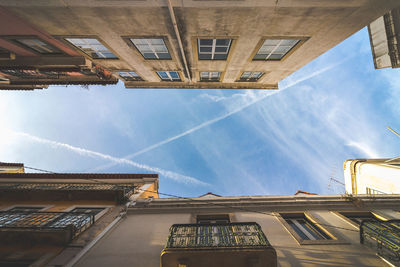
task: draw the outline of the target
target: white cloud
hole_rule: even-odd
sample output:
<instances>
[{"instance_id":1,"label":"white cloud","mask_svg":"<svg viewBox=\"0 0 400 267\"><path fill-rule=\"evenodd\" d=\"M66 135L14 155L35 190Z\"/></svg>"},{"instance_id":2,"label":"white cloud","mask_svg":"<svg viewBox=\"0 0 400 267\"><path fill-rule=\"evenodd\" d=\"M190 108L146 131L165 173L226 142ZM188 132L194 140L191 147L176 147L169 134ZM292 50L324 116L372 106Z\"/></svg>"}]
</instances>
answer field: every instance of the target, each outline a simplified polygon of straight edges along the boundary
<instances>
[{"instance_id":1,"label":"white cloud","mask_svg":"<svg viewBox=\"0 0 400 267\"><path fill-rule=\"evenodd\" d=\"M157 173L164 176L172 179L178 182L182 182L187 184L200 185L204 186L208 184L197 179L193 177L187 176L170 171L158 168L135 162L131 160L119 158L93 151L82 148L76 147L71 145L50 140L31 135L27 133L21 132L13 132L13 134L18 136L23 137L36 142L44 144L49 145L55 148L63 148L77 153L81 155L100 158L111 161L117 164L125 164L133 166L137 168L143 169Z\"/></svg>"}]
</instances>

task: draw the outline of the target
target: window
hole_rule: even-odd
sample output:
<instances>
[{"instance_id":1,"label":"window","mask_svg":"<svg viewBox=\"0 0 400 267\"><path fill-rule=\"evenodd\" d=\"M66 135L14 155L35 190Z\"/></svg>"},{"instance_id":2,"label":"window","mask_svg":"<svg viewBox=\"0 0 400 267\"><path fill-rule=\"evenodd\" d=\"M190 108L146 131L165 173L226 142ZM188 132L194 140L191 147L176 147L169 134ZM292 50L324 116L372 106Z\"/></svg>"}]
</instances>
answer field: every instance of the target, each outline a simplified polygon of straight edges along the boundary
<instances>
[{"instance_id":1,"label":"window","mask_svg":"<svg viewBox=\"0 0 400 267\"><path fill-rule=\"evenodd\" d=\"M232 39L198 39L198 58L201 60L226 60L229 52L232 41Z\"/></svg>"},{"instance_id":2,"label":"window","mask_svg":"<svg viewBox=\"0 0 400 267\"><path fill-rule=\"evenodd\" d=\"M241 76L239 81L243 81L250 82L258 81L260 77L265 73L262 72L243 72Z\"/></svg>"},{"instance_id":3,"label":"window","mask_svg":"<svg viewBox=\"0 0 400 267\"><path fill-rule=\"evenodd\" d=\"M91 58L96 59L116 59L117 57L98 40L95 38L65 38L65 40L72 44L91 57Z\"/></svg>"},{"instance_id":4,"label":"window","mask_svg":"<svg viewBox=\"0 0 400 267\"><path fill-rule=\"evenodd\" d=\"M212 215L197 215L196 222L198 224L212 224L230 223L230 218L228 214L216 214Z\"/></svg>"},{"instance_id":5,"label":"window","mask_svg":"<svg viewBox=\"0 0 400 267\"><path fill-rule=\"evenodd\" d=\"M45 207L32 207L26 206L28 207L22 206L17 206L19 207L14 207L8 210L8 211L17 212L33 212L42 210Z\"/></svg>"},{"instance_id":6,"label":"window","mask_svg":"<svg viewBox=\"0 0 400 267\"><path fill-rule=\"evenodd\" d=\"M140 81L144 80L135 72L131 71L127 72L119 72L119 76L125 80L128 81Z\"/></svg>"},{"instance_id":7,"label":"window","mask_svg":"<svg viewBox=\"0 0 400 267\"><path fill-rule=\"evenodd\" d=\"M332 238L327 234L319 227L316 225L302 213L302 214L281 215L282 217L288 225L293 231L289 231L291 232L295 231L294 232L299 236L301 240L331 240Z\"/></svg>"},{"instance_id":8,"label":"window","mask_svg":"<svg viewBox=\"0 0 400 267\"><path fill-rule=\"evenodd\" d=\"M220 81L221 72L200 72L200 81L203 81L216 82Z\"/></svg>"},{"instance_id":9,"label":"window","mask_svg":"<svg viewBox=\"0 0 400 267\"><path fill-rule=\"evenodd\" d=\"M373 213L369 212L339 212L339 214L346 218L350 223L354 225L359 226L363 220L369 220L380 221L380 219L376 217Z\"/></svg>"},{"instance_id":10,"label":"window","mask_svg":"<svg viewBox=\"0 0 400 267\"><path fill-rule=\"evenodd\" d=\"M171 59L171 56L165 43L163 39L162 38L146 39L142 38L138 39L134 38L136 39L130 39L137 49L142 55L145 59L167 59L167 60Z\"/></svg>"},{"instance_id":11,"label":"window","mask_svg":"<svg viewBox=\"0 0 400 267\"><path fill-rule=\"evenodd\" d=\"M266 40L265 40L261 47L258 51L256 55L254 56L253 60L280 60L294 47L300 42L300 40L296 40L274 39L268 39Z\"/></svg>"},{"instance_id":12,"label":"window","mask_svg":"<svg viewBox=\"0 0 400 267\"><path fill-rule=\"evenodd\" d=\"M157 73L159 77L160 77L162 81L181 81L181 79L178 72L174 71L158 71Z\"/></svg>"},{"instance_id":13,"label":"window","mask_svg":"<svg viewBox=\"0 0 400 267\"><path fill-rule=\"evenodd\" d=\"M54 54L63 54L60 50L53 46L39 39L35 38L15 38L17 39L12 39L16 42L21 45L33 50L38 53L41 54L45 55Z\"/></svg>"},{"instance_id":14,"label":"window","mask_svg":"<svg viewBox=\"0 0 400 267\"><path fill-rule=\"evenodd\" d=\"M105 209L103 208L99 208L83 207L78 207L80 208L75 208L69 212L76 213L89 213L95 215L96 215Z\"/></svg>"}]
</instances>

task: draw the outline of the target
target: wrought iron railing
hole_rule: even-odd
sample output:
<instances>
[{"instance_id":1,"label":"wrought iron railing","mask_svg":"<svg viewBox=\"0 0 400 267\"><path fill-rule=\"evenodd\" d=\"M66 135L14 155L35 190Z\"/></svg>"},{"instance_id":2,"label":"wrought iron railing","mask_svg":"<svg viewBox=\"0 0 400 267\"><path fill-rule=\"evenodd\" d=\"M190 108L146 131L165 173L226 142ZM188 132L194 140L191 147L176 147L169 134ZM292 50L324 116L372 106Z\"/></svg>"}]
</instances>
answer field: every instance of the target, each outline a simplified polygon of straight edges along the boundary
<instances>
[{"instance_id":1,"label":"wrought iron railing","mask_svg":"<svg viewBox=\"0 0 400 267\"><path fill-rule=\"evenodd\" d=\"M0 229L21 229L44 230L49 230L72 229L71 237L75 237L93 224L95 220L95 214L91 213L71 212L44 212L14 211L0 211Z\"/></svg>"},{"instance_id":2,"label":"wrought iron railing","mask_svg":"<svg viewBox=\"0 0 400 267\"><path fill-rule=\"evenodd\" d=\"M363 220L360 225L360 243L368 245L377 250L378 255L384 258L396 266L400 266L400 220L376 221L378 220Z\"/></svg>"},{"instance_id":3,"label":"wrought iron railing","mask_svg":"<svg viewBox=\"0 0 400 267\"><path fill-rule=\"evenodd\" d=\"M270 245L261 228L257 223L251 222L245 223L235 223L213 224L175 224L171 226L169 235L165 249L176 248L205 248L210 247L214 248L219 247L240 248L263 247L269 247Z\"/></svg>"},{"instance_id":4,"label":"wrought iron railing","mask_svg":"<svg viewBox=\"0 0 400 267\"><path fill-rule=\"evenodd\" d=\"M72 190L77 191L91 191L95 190L108 191L118 191L123 190L127 192L132 191L136 188L133 184L117 184L95 183L25 183L21 183L9 182L7 183L0 183L0 190L4 189L13 190L61 190L61 191L65 190L72 191Z\"/></svg>"}]
</instances>

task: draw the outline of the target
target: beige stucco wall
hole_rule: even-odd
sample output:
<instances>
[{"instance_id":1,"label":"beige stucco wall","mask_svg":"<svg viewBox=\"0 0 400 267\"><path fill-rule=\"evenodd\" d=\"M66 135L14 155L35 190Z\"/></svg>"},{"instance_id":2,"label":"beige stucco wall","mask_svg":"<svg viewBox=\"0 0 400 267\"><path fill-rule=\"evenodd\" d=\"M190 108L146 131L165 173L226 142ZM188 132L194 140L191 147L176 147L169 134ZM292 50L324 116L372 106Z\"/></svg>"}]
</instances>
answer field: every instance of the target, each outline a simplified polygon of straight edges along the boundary
<instances>
[{"instance_id":1,"label":"beige stucco wall","mask_svg":"<svg viewBox=\"0 0 400 267\"><path fill-rule=\"evenodd\" d=\"M127 82L126 87L153 87L260 88L276 88L278 82L362 28L392 8L399 5L398 0L354 0L350 1L334 0L294 0L288 1L264 0L228 1L196 1L192 0L172 1L185 53L194 83L189 83L187 77L183 83L160 82L155 71L180 71L183 75L184 69L181 56L166 1L157 0L139 1L84 0L44 1L26 1L0 0L0 4L10 9L23 18L54 36L61 38L68 36L96 36L120 58L111 60L102 59L93 61L112 70L132 70L137 72L146 82ZM264 39L285 38L306 39L304 43L296 48L288 57L280 61L252 61L252 58ZM136 50L125 41L122 37L165 37L173 60L145 60ZM197 61L196 37L221 38L233 38L233 44L227 61ZM199 71L219 71L223 73L223 83L196 83ZM235 82L243 71L261 71L266 73L258 83Z\"/></svg>"},{"instance_id":2,"label":"beige stucco wall","mask_svg":"<svg viewBox=\"0 0 400 267\"><path fill-rule=\"evenodd\" d=\"M395 194L400 193L400 166L389 164L384 162L388 159L373 159L364 161L356 160L349 160L345 162L344 169L346 192L353 194L367 194L366 188L377 190L387 194ZM354 188L351 186L352 182L356 187Z\"/></svg>"},{"instance_id":3,"label":"beige stucco wall","mask_svg":"<svg viewBox=\"0 0 400 267\"><path fill-rule=\"evenodd\" d=\"M238 212L234 214L234 220L241 222L256 222L260 224L267 238L277 252L279 266L386 266L384 262L376 256L375 252L359 244L359 234L356 228L333 213L327 210L314 210L309 213L321 222L353 230L348 231L326 227L334 236L340 238L346 244L322 245L299 245L277 218L262 214ZM162 213L160 214L130 214L79 261L75 266L127 266L160 267L160 254L167 240L169 227L175 223L192 223L192 213ZM398 216L398 213L393 213L387 217ZM384 210L380 213L387 214L388 210Z\"/></svg>"}]
</instances>

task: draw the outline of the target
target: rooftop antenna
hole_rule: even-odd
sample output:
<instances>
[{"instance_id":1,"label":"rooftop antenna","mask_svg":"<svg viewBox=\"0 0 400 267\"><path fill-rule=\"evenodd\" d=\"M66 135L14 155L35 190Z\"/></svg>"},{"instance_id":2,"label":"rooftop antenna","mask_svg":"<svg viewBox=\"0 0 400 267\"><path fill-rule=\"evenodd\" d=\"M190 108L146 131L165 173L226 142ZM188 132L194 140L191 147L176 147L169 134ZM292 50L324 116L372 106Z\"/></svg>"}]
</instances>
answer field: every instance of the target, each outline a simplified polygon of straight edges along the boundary
<instances>
[{"instance_id":1,"label":"rooftop antenna","mask_svg":"<svg viewBox=\"0 0 400 267\"><path fill-rule=\"evenodd\" d=\"M398 133L390 127L388 125L386 128L399 137L400 137L400 134ZM394 157L396 158L392 158L385 161L385 163L394 161L400 159L400 157Z\"/></svg>"}]
</instances>

